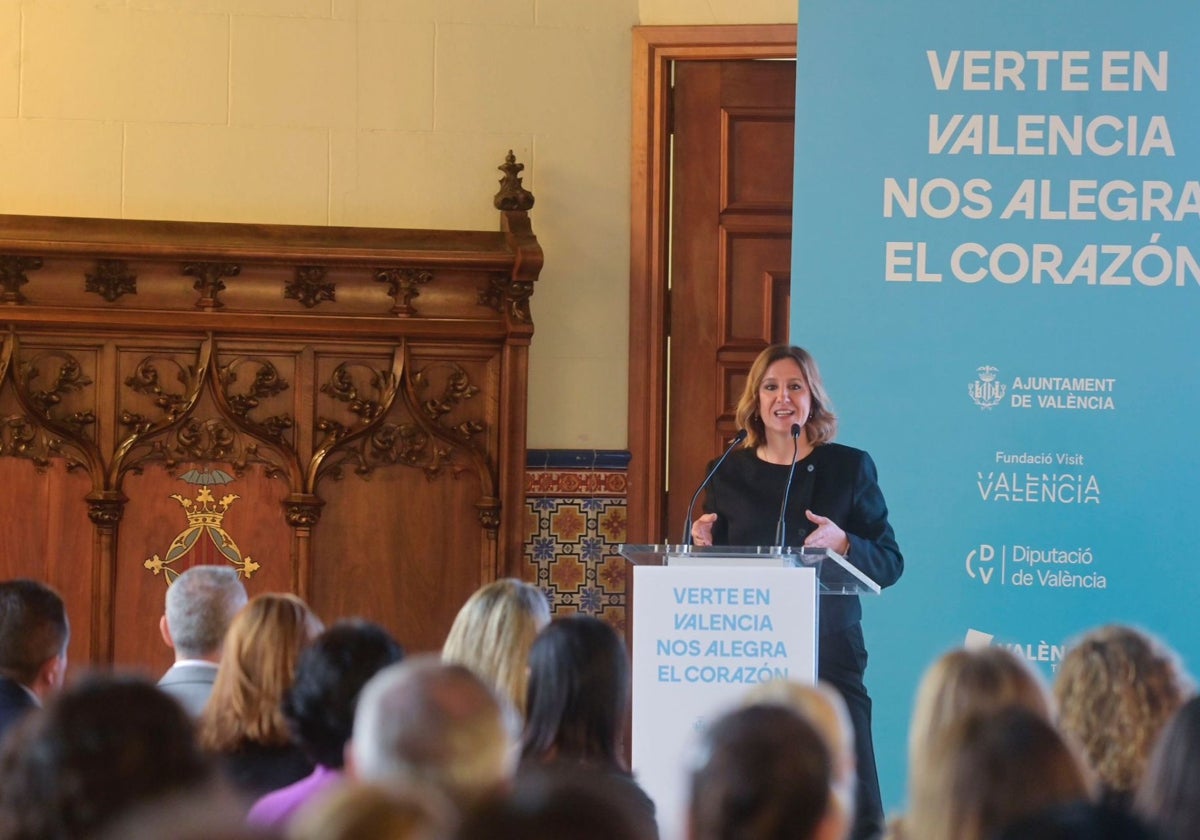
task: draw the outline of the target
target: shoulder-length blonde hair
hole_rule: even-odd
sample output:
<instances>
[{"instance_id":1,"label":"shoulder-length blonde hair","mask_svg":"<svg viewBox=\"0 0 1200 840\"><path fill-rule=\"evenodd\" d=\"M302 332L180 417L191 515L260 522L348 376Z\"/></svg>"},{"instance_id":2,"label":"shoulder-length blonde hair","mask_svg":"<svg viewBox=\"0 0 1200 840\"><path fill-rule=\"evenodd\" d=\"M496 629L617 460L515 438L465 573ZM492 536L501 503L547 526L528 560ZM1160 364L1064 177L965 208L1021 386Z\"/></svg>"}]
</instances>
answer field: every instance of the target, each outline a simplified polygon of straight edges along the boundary
<instances>
[{"instance_id":1,"label":"shoulder-length blonde hair","mask_svg":"<svg viewBox=\"0 0 1200 840\"><path fill-rule=\"evenodd\" d=\"M1082 765L1053 725L1039 714L1017 705L961 717L939 734L932 745L931 758L920 777L912 780L911 810L904 820L903 836L923 840L986 840L1011 824L1053 806L1086 800L1090 794Z\"/></svg>"},{"instance_id":2,"label":"shoulder-length blonde hair","mask_svg":"<svg viewBox=\"0 0 1200 840\"><path fill-rule=\"evenodd\" d=\"M253 597L234 618L227 633L212 693L198 721L198 735L201 746L212 752L231 752L251 743L267 746L281 746L291 741L291 735L282 711L282 697L294 680L296 661L301 650L322 631L322 623L299 596L283 593L267 593Z\"/></svg>"},{"instance_id":3,"label":"shoulder-length blonde hair","mask_svg":"<svg viewBox=\"0 0 1200 840\"><path fill-rule=\"evenodd\" d=\"M994 712L1001 708L1016 706L1027 710L1049 722L1052 718L1049 693L1039 675L1023 660L1004 648L989 647L977 649L956 648L942 655L927 670L919 683L909 734L909 779L917 779L928 773L934 744L946 729L967 716Z\"/></svg>"},{"instance_id":4,"label":"shoulder-length blonde hair","mask_svg":"<svg viewBox=\"0 0 1200 840\"><path fill-rule=\"evenodd\" d=\"M514 578L504 578L485 585L472 594L457 614L442 650L442 658L445 663L462 665L470 670L510 701L523 718L525 714L529 651L537 635L550 621L549 605L545 596L537 587Z\"/></svg>"},{"instance_id":5,"label":"shoulder-length blonde hair","mask_svg":"<svg viewBox=\"0 0 1200 840\"><path fill-rule=\"evenodd\" d=\"M758 413L759 391L768 368L777 361L790 358L798 364L809 387L811 412L804 424L809 444L815 446L831 441L835 437L837 429L837 418L815 361L804 348L783 344L775 344L764 349L754 361L748 374L744 389L736 408L735 421L738 428L747 430L747 436L742 448L754 449L765 443L765 427Z\"/></svg>"}]
</instances>

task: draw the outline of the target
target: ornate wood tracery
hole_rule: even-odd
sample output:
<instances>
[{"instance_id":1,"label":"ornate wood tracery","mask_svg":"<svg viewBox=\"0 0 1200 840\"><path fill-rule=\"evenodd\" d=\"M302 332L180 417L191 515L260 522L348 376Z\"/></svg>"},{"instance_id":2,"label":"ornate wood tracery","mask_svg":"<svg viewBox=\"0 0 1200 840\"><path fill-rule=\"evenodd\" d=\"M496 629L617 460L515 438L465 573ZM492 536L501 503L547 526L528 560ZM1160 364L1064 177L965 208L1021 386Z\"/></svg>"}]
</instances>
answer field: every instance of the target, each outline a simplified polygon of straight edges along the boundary
<instances>
[{"instance_id":1,"label":"ornate wood tracery","mask_svg":"<svg viewBox=\"0 0 1200 840\"><path fill-rule=\"evenodd\" d=\"M543 259L528 220L516 162L509 158L506 174L516 185L494 200L502 215L499 232L379 230L0 216L0 496L7 510L24 512L0 522L0 575L40 577L63 591L73 615L75 660L161 666L168 657L154 630L161 611L162 583L193 562L233 562L250 588L297 590L327 619L356 614L384 622L413 650L436 646L462 600L483 581L518 570L524 537L523 488L527 349L533 331L528 302Z\"/></svg>"}]
</instances>

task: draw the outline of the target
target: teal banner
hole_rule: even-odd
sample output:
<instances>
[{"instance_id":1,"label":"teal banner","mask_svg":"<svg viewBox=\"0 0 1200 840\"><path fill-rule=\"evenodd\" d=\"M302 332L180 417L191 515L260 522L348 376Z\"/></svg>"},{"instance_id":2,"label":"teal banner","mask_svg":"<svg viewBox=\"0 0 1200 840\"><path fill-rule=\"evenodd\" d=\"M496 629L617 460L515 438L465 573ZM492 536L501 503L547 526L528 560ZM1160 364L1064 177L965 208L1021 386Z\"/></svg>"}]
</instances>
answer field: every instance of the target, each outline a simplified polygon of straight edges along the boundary
<instances>
[{"instance_id":1,"label":"teal banner","mask_svg":"<svg viewBox=\"0 0 1200 840\"><path fill-rule=\"evenodd\" d=\"M1200 5L1182 0L1146 4L1113 0L916 0L906 4L854 0L803 0L799 15L791 341L813 351L841 420L838 440L872 453L907 566L900 583L864 605L875 732L885 806L903 808L906 735L916 686L923 669L941 652L965 641L1011 647L1052 677L1068 641L1090 627L1109 622L1133 623L1155 634L1193 663L1200 654L1193 618L1200 587L1190 526L1199 492L1200 355L1190 345L1200 306L1200 57L1192 42L1200 24Z\"/></svg>"}]
</instances>

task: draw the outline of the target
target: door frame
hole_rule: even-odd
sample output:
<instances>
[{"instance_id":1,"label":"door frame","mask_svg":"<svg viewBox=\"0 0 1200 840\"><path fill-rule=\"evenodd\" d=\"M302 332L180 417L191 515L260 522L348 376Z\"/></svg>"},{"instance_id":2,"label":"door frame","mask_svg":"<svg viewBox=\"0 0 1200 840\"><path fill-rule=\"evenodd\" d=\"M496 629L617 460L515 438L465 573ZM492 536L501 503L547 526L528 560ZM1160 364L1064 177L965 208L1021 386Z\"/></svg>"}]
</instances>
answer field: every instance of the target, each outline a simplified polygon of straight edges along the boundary
<instances>
[{"instance_id":1,"label":"door frame","mask_svg":"<svg viewBox=\"0 0 1200 840\"><path fill-rule=\"evenodd\" d=\"M669 176L669 122L671 63L679 60L796 59L797 26L793 24L718 26L639 26L633 27L630 324L628 364L628 443L631 456L627 488L627 542L632 543L658 542L658 525L663 521L666 459L668 226L670 205Z\"/></svg>"}]
</instances>

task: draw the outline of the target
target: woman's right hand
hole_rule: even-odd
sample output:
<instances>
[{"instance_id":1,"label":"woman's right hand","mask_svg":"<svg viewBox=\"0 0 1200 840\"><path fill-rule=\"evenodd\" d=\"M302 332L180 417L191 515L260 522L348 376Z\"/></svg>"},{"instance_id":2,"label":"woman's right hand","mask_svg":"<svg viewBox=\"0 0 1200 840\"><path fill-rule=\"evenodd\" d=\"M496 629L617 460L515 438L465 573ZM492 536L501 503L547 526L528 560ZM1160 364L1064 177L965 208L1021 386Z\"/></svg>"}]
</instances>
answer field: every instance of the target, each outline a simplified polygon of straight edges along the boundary
<instances>
[{"instance_id":1,"label":"woman's right hand","mask_svg":"<svg viewBox=\"0 0 1200 840\"><path fill-rule=\"evenodd\" d=\"M717 514L712 513L702 515L693 522L691 526L691 534L694 546L711 546L713 525L717 518Z\"/></svg>"}]
</instances>

